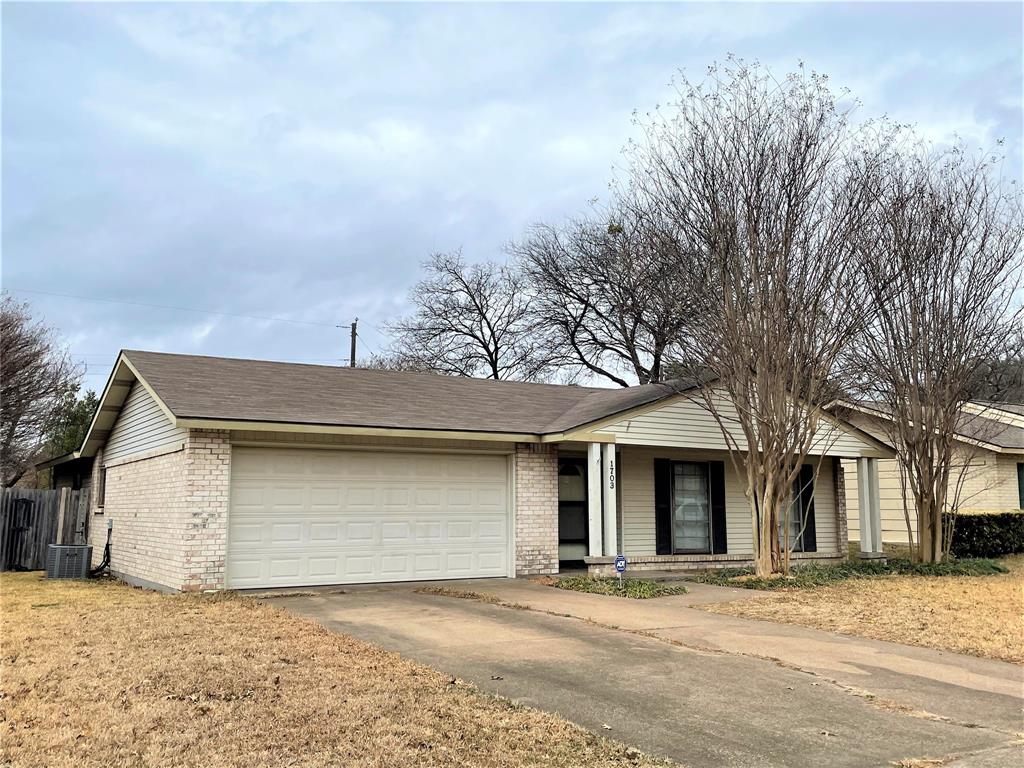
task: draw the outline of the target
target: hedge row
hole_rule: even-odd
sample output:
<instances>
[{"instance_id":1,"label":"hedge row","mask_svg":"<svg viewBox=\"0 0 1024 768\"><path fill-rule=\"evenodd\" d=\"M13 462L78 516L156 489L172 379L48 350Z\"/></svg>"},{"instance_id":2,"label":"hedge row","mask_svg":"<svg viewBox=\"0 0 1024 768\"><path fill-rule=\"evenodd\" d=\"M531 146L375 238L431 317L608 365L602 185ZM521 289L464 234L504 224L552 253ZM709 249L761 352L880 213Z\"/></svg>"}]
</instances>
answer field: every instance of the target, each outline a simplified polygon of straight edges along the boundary
<instances>
[{"instance_id":1,"label":"hedge row","mask_svg":"<svg viewBox=\"0 0 1024 768\"><path fill-rule=\"evenodd\" d=\"M1017 511L995 514L980 514L960 515L956 518L951 545L951 555L960 558L971 558L976 557L989 558L1024 552L1024 511Z\"/></svg>"}]
</instances>

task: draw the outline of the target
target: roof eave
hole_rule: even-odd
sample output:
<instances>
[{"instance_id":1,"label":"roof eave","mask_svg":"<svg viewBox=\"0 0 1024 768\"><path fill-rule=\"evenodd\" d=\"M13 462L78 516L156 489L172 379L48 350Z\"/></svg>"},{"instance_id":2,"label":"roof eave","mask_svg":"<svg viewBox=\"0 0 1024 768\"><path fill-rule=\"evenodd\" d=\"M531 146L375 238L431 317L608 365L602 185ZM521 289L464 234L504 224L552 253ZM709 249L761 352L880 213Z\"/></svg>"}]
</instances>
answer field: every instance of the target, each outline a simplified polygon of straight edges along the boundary
<instances>
[{"instance_id":1,"label":"roof eave","mask_svg":"<svg viewBox=\"0 0 1024 768\"><path fill-rule=\"evenodd\" d=\"M539 443L543 442L541 434L536 433L447 429L313 423L278 421L264 421L237 419L224 419L192 416L177 418L176 425L183 428L265 432L310 433L348 435L432 438L483 441Z\"/></svg>"},{"instance_id":2,"label":"roof eave","mask_svg":"<svg viewBox=\"0 0 1024 768\"><path fill-rule=\"evenodd\" d=\"M82 457L93 457L105 443L130 389L137 382L142 385L173 424L177 425L178 419L152 386L144 378L133 363L128 359L125 350L121 350L108 378L92 420L81 445L77 452Z\"/></svg>"},{"instance_id":3,"label":"roof eave","mask_svg":"<svg viewBox=\"0 0 1024 768\"><path fill-rule=\"evenodd\" d=\"M74 461L81 458L81 452L77 450L67 453L34 463L36 470L43 470Z\"/></svg>"}]
</instances>

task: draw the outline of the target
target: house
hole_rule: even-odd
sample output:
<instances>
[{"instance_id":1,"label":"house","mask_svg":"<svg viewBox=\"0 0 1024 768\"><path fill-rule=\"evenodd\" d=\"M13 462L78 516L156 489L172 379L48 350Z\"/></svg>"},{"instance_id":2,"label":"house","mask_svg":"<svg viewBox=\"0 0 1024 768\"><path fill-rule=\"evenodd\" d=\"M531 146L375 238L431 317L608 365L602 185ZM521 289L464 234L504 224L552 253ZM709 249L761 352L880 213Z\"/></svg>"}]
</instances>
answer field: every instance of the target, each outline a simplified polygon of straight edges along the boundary
<instances>
[{"instance_id":1,"label":"house","mask_svg":"<svg viewBox=\"0 0 1024 768\"><path fill-rule=\"evenodd\" d=\"M986 403L968 403L956 434L957 456L947 493L958 498L958 514L979 514L1015 511L1024 508L1024 404ZM878 462L878 496L880 505L881 541L888 544L908 544L910 540L905 509L909 512L914 542L918 540L913 498L908 488L906 495L896 459L885 459ZM881 441L888 441L884 426L889 417L878 405L867 403L843 403L834 410L837 415ZM851 512L848 523L848 533L851 540L859 539L861 531L859 516L851 511L859 509L859 485L856 464L844 460L847 492L847 507Z\"/></svg>"},{"instance_id":2,"label":"house","mask_svg":"<svg viewBox=\"0 0 1024 768\"><path fill-rule=\"evenodd\" d=\"M658 384L612 389L470 379L434 375L132 351L121 352L83 444L70 460L93 459L91 541L98 561L110 522L112 572L131 583L175 590L208 590L551 574L570 566L608 573L616 554L626 554L633 570L748 565L752 555L752 526L741 477L731 463L717 421L695 400L693 387ZM793 501L803 523L794 560L832 561L846 557L846 512L842 460L871 461L893 455L880 441L830 416Z\"/></svg>"}]
</instances>

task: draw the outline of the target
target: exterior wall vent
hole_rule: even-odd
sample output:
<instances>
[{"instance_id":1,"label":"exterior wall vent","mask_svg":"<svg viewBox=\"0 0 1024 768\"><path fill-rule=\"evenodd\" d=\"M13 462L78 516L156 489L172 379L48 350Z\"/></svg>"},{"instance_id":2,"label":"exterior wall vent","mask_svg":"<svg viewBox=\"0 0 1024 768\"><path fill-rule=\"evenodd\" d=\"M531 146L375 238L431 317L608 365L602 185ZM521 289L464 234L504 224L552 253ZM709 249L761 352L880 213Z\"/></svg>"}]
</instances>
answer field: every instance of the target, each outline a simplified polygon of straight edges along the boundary
<instances>
[{"instance_id":1,"label":"exterior wall vent","mask_svg":"<svg viewBox=\"0 0 1024 768\"><path fill-rule=\"evenodd\" d=\"M51 544L48 548L46 571L47 578L58 579L85 579L89 578L92 551L92 547L87 545L57 545Z\"/></svg>"}]
</instances>

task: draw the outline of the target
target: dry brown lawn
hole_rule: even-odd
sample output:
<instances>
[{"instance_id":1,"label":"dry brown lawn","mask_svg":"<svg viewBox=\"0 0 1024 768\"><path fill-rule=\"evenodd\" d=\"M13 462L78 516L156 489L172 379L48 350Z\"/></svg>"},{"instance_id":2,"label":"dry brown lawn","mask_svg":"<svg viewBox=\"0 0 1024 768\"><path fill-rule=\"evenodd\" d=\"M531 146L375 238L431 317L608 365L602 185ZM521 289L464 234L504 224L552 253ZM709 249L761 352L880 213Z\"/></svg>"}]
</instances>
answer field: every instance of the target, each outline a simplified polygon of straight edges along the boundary
<instances>
[{"instance_id":1,"label":"dry brown lawn","mask_svg":"<svg viewBox=\"0 0 1024 768\"><path fill-rule=\"evenodd\" d=\"M112 582L47 581L35 573L0 576L2 655L0 674L0 764L16 766L387 766L646 766L663 764L622 745L594 735L562 719L484 695L465 683L249 598L233 596L162 595Z\"/></svg>"},{"instance_id":2,"label":"dry brown lawn","mask_svg":"<svg viewBox=\"0 0 1024 768\"><path fill-rule=\"evenodd\" d=\"M1004 559L1003 563L1011 569L1011 574L974 577L939 577L899 576L865 579L854 578L828 586L772 593L750 601L743 600L703 607L718 613L801 625L826 630L1004 660L1024 665L1024 559L1024 555Z\"/></svg>"}]
</instances>

